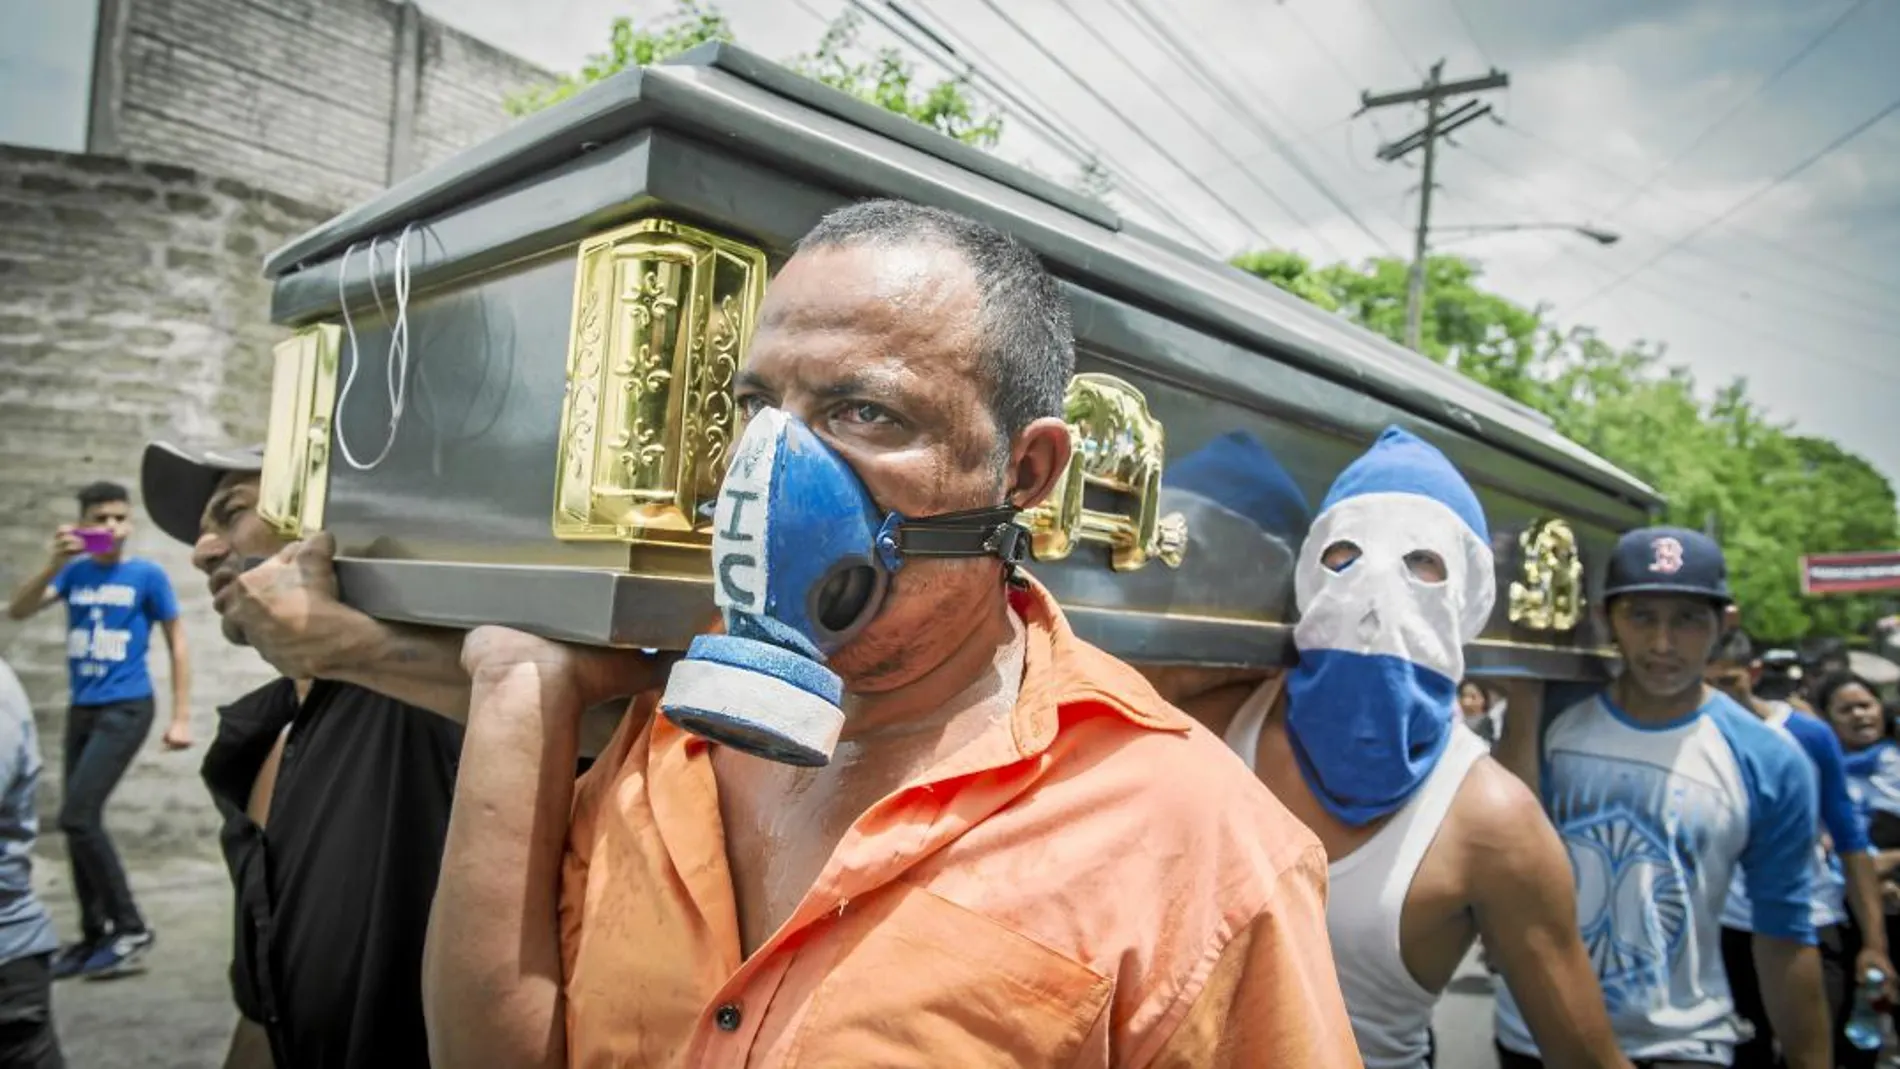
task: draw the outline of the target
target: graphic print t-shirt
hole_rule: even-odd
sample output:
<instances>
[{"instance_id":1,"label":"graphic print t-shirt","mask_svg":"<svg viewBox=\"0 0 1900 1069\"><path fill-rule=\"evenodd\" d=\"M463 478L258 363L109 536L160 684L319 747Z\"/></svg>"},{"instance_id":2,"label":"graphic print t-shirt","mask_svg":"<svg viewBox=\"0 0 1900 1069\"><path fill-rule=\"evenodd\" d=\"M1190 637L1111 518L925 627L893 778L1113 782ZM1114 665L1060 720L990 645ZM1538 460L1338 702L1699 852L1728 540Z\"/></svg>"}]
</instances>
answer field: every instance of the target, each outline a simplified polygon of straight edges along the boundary
<instances>
[{"instance_id":1,"label":"graphic print t-shirt","mask_svg":"<svg viewBox=\"0 0 1900 1069\"><path fill-rule=\"evenodd\" d=\"M152 624L177 619L179 609L170 582L156 563L132 558L104 565L89 557L82 557L65 566L52 583L68 608L67 650L72 705L98 705L152 697L153 689L146 662Z\"/></svg>"},{"instance_id":2,"label":"graphic print t-shirt","mask_svg":"<svg viewBox=\"0 0 1900 1069\"><path fill-rule=\"evenodd\" d=\"M1811 944L1817 939L1811 918L1813 849L1818 810L1814 771L1800 749L1725 696L1716 694L1690 716L1657 728L1636 723L1601 695L1570 708L1551 722L1542 745L1543 802L1567 848L1577 883L1580 928L1623 1053L1634 1059L1680 1058L1728 1064L1737 1036L1720 947L1720 919L1731 879L1739 866L1751 903L1754 932ZM1497 1036L1504 1047L1534 1057L1539 1052L1507 989L1498 994Z\"/></svg>"}]
</instances>

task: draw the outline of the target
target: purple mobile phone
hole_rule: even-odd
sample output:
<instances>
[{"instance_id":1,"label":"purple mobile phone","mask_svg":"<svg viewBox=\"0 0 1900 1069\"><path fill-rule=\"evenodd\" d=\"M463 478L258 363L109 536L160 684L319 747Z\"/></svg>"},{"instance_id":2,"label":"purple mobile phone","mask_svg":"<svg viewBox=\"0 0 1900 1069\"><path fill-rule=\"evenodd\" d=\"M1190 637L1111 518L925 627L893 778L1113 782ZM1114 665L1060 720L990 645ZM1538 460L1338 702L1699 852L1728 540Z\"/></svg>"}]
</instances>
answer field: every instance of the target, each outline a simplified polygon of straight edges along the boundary
<instances>
[{"instance_id":1,"label":"purple mobile phone","mask_svg":"<svg viewBox=\"0 0 1900 1069\"><path fill-rule=\"evenodd\" d=\"M115 547L115 540L110 530L100 529L80 529L73 532L80 538L85 554L99 555L111 553Z\"/></svg>"}]
</instances>

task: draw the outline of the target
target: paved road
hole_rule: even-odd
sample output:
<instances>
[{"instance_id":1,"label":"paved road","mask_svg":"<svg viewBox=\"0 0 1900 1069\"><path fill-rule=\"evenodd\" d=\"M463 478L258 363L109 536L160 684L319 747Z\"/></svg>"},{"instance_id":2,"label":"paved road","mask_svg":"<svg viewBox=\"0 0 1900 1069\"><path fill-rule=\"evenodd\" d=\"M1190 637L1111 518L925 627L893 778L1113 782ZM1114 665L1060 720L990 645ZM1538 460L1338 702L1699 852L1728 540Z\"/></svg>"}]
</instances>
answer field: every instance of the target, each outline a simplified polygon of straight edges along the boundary
<instances>
[{"instance_id":1,"label":"paved road","mask_svg":"<svg viewBox=\"0 0 1900 1069\"><path fill-rule=\"evenodd\" d=\"M1492 978L1478 965L1475 953L1468 957L1441 1000L1434 1014L1434 1028L1438 1050L1437 1069L1496 1069L1493 1017L1494 1005Z\"/></svg>"},{"instance_id":2,"label":"paved road","mask_svg":"<svg viewBox=\"0 0 1900 1069\"><path fill-rule=\"evenodd\" d=\"M151 860L130 858L130 878L141 909L159 937L143 974L107 981L65 981L55 987L54 1012L67 1061L75 1069L205 1069L221 1065L235 1019L226 974L231 936L231 895L222 862L209 858ZM68 871L63 863L35 857L35 882L64 940L77 933L77 912L70 895Z\"/></svg>"}]
</instances>

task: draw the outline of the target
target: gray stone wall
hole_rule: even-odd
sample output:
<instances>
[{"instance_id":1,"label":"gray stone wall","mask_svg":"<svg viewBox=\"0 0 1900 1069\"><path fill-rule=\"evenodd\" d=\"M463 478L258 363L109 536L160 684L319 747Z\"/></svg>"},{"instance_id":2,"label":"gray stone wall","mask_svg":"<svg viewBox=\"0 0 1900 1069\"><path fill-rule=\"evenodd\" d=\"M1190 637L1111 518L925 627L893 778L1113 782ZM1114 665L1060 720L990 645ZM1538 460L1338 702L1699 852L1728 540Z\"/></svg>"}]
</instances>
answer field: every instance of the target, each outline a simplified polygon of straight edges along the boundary
<instances>
[{"instance_id":1,"label":"gray stone wall","mask_svg":"<svg viewBox=\"0 0 1900 1069\"><path fill-rule=\"evenodd\" d=\"M430 19L411 3L386 0L103 0L89 152L186 165L245 181L338 210L502 130L511 121L503 101L525 87L551 80L547 72Z\"/></svg>"},{"instance_id":2,"label":"gray stone wall","mask_svg":"<svg viewBox=\"0 0 1900 1069\"><path fill-rule=\"evenodd\" d=\"M260 274L261 255L325 218L326 211L240 183L173 166L0 147L0 465L0 583L8 592L44 562L51 530L74 516L73 492L91 479L117 480L136 491L143 443L156 436L194 443L262 440L271 347L284 333L268 323L268 287ZM157 729L109 808L109 823L128 852L215 852L216 823L196 770L215 727L215 708L273 676L255 654L223 643L200 576L190 569L188 548L165 539L136 508L135 552L160 562L180 595L194 665L193 726L199 744L181 755L160 752ZM42 794L44 843L58 848L54 822L67 686L63 651L64 611L56 606L23 625L0 618L0 652L20 674L33 699L49 769ZM159 724L169 715L169 670L162 640L155 635L151 663L160 699Z\"/></svg>"}]
</instances>

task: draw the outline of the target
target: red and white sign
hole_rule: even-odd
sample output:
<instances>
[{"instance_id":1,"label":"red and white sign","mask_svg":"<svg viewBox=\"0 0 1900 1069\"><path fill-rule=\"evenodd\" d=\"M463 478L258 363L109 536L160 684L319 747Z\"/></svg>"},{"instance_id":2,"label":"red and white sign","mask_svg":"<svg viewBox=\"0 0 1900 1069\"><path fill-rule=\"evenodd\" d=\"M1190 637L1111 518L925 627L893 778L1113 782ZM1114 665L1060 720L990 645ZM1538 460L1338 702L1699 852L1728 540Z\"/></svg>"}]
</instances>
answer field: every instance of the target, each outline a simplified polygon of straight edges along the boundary
<instances>
[{"instance_id":1,"label":"red and white sign","mask_svg":"<svg viewBox=\"0 0 1900 1069\"><path fill-rule=\"evenodd\" d=\"M1891 591L1900 591L1900 551L1805 555L1802 559L1802 576L1803 592L1810 595L1851 594Z\"/></svg>"}]
</instances>

